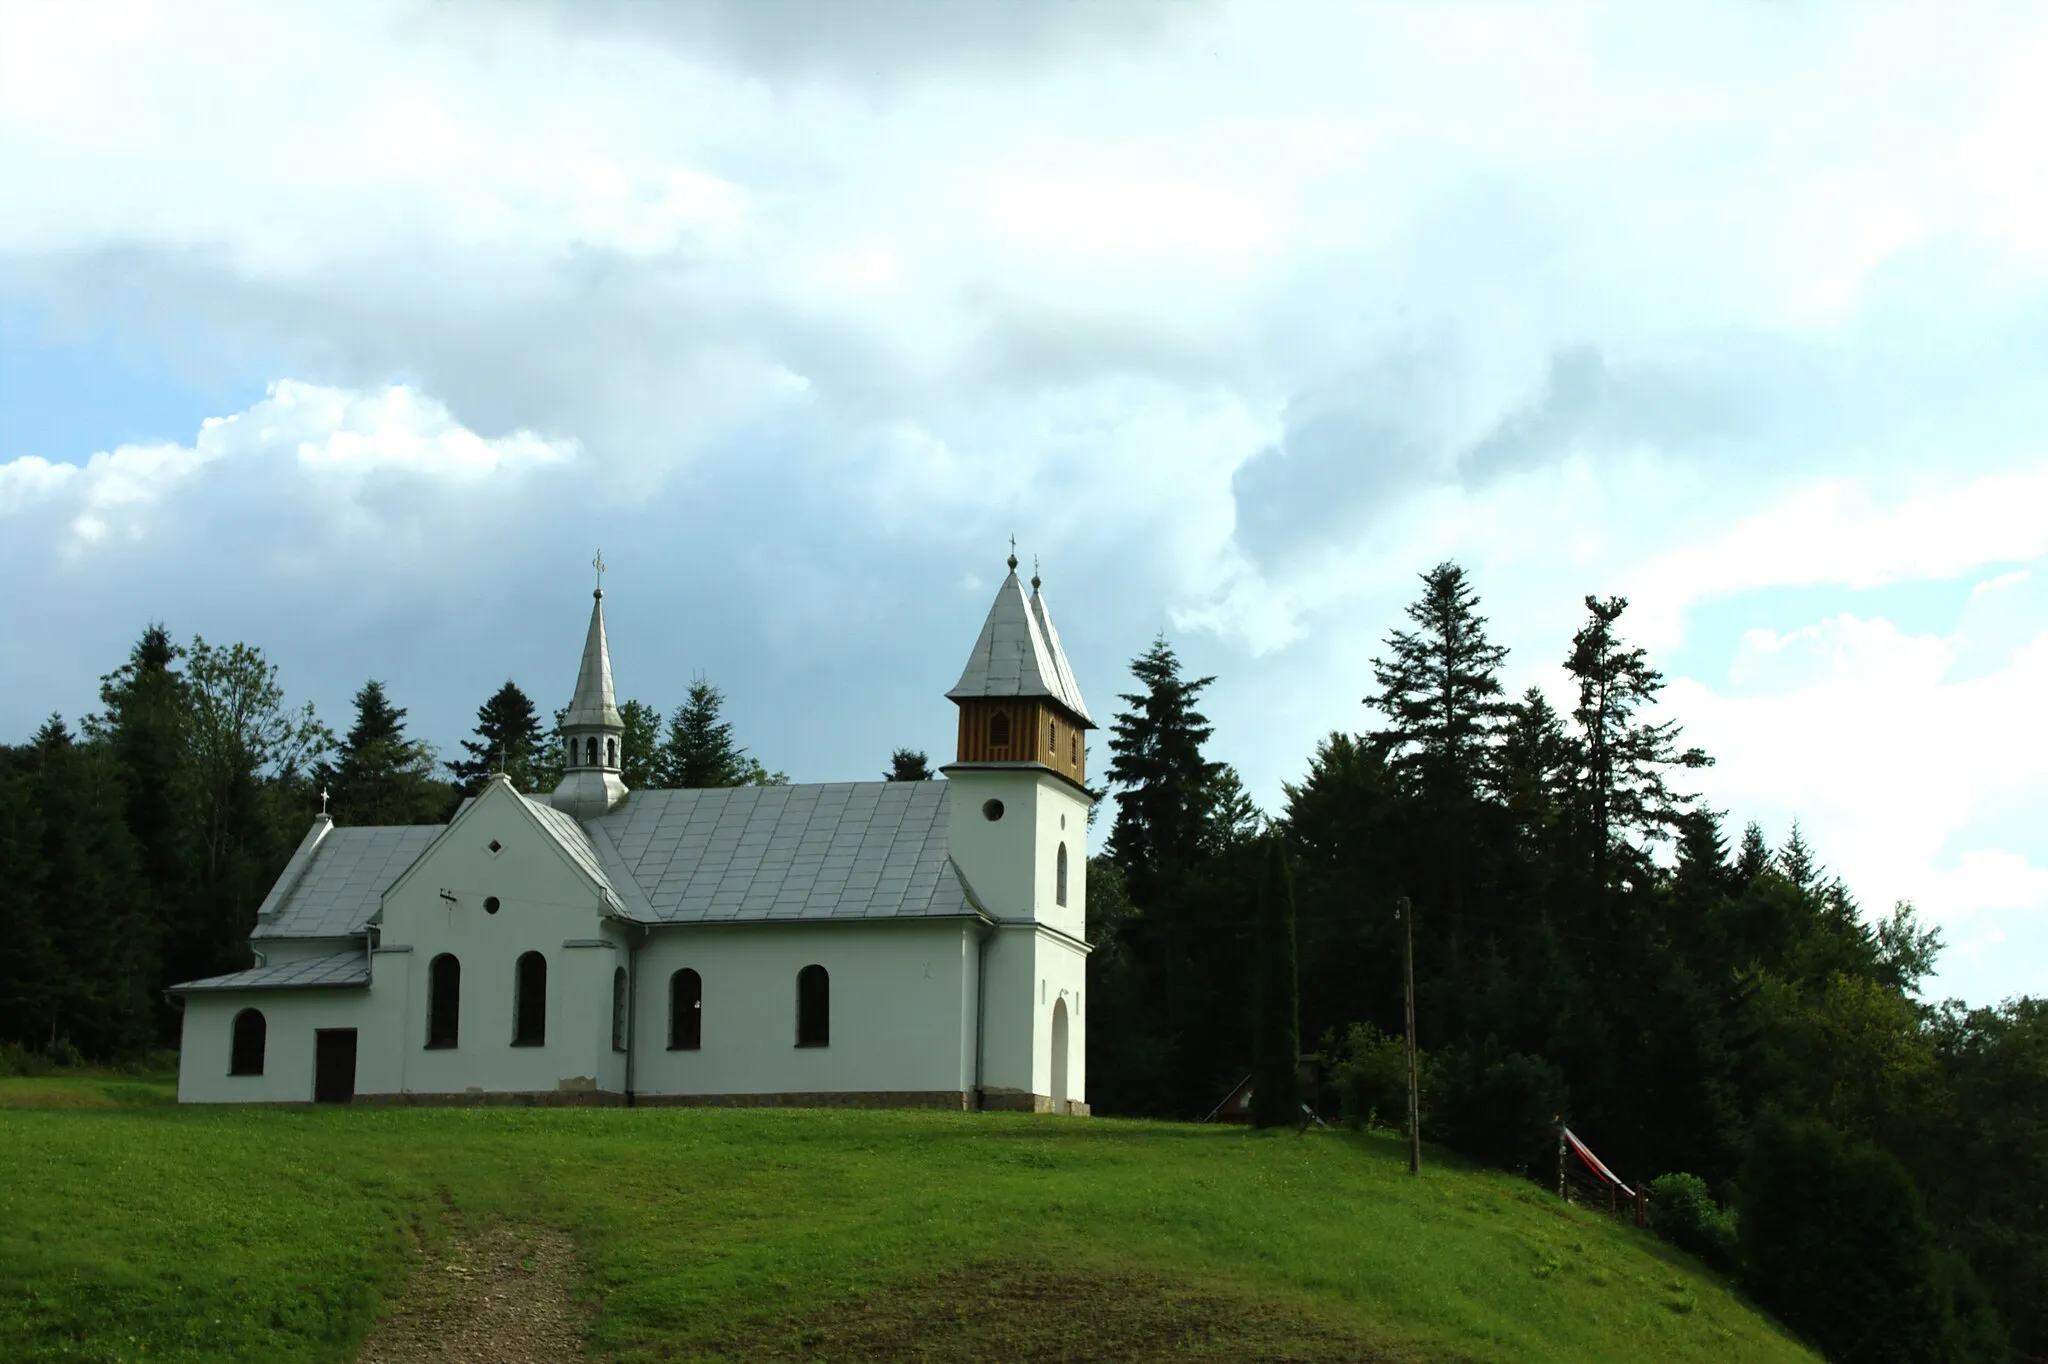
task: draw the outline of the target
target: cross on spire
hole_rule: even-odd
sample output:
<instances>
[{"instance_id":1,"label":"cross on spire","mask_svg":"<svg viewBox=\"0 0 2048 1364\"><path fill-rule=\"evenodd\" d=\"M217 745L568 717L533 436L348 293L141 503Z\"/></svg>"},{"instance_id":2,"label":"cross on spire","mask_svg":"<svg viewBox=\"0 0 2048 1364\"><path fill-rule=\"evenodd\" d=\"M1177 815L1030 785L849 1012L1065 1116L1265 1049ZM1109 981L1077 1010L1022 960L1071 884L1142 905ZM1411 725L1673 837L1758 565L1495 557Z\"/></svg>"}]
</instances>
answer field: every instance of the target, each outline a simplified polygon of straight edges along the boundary
<instances>
[{"instance_id":1,"label":"cross on spire","mask_svg":"<svg viewBox=\"0 0 2048 1364\"><path fill-rule=\"evenodd\" d=\"M596 596L601 597L602 587L602 577L607 567L602 558L601 547L592 561L592 567L596 570L597 578Z\"/></svg>"},{"instance_id":2,"label":"cross on spire","mask_svg":"<svg viewBox=\"0 0 2048 1364\"><path fill-rule=\"evenodd\" d=\"M1013 533L1009 538L1010 552L1007 562L1010 570L1014 571L1018 565L1018 560L1016 554L1016 538Z\"/></svg>"},{"instance_id":3,"label":"cross on spire","mask_svg":"<svg viewBox=\"0 0 2048 1364\"><path fill-rule=\"evenodd\" d=\"M321 808L320 812L323 816L327 814L327 809L329 798L329 791L324 785L320 791Z\"/></svg>"}]
</instances>

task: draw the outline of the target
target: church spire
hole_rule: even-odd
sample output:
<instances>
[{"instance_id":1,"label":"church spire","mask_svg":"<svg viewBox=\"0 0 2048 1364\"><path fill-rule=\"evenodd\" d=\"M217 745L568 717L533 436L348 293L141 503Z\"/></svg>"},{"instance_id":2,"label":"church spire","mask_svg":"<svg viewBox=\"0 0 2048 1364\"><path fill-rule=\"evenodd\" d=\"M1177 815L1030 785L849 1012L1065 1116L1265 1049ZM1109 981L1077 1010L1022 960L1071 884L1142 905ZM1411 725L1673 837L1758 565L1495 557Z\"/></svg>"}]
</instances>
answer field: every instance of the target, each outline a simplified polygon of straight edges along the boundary
<instances>
[{"instance_id":1,"label":"church spire","mask_svg":"<svg viewBox=\"0 0 2048 1364\"><path fill-rule=\"evenodd\" d=\"M1017 560L1013 546L1007 575L999 588L957 684L946 695L961 706L958 762L1041 763L1080 781L1084 773L1085 745L1081 732L1094 728L1044 601L1035 564L1032 593L1028 598L1017 574Z\"/></svg>"},{"instance_id":2,"label":"church spire","mask_svg":"<svg viewBox=\"0 0 2048 1364\"><path fill-rule=\"evenodd\" d=\"M594 818L617 806L629 794L619 774L622 766L623 722L617 707L602 602L601 578L605 568L601 553L593 560L601 584L593 593L593 606L573 696L560 730L565 747L565 774L550 803L583 818Z\"/></svg>"}]
</instances>

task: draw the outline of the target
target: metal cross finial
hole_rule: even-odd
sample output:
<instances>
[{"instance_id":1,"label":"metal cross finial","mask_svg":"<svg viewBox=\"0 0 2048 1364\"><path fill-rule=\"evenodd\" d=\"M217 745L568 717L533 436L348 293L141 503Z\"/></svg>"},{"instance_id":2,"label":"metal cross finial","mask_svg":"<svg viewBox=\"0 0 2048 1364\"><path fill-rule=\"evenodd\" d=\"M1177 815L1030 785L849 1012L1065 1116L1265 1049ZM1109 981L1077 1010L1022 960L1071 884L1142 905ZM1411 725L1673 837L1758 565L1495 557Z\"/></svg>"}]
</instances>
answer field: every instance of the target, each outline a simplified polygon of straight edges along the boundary
<instances>
[{"instance_id":1,"label":"metal cross finial","mask_svg":"<svg viewBox=\"0 0 2048 1364\"><path fill-rule=\"evenodd\" d=\"M600 547L592 561L592 566L597 572L597 590L601 595L602 583L602 576L607 567L603 560Z\"/></svg>"},{"instance_id":2,"label":"metal cross finial","mask_svg":"<svg viewBox=\"0 0 2048 1364\"><path fill-rule=\"evenodd\" d=\"M1009 537L1010 549L1010 554L1008 558L1008 566L1013 572L1019 564L1016 554L1016 538L1014 534Z\"/></svg>"},{"instance_id":3,"label":"metal cross finial","mask_svg":"<svg viewBox=\"0 0 2048 1364\"><path fill-rule=\"evenodd\" d=\"M324 785L320 791L321 807L321 814L326 816L329 797L329 792Z\"/></svg>"},{"instance_id":4,"label":"metal cross finial","mask_svg":"<svg viewBox=\"0 0 2048 1364\"><path fill-rule=\"evenodd\" d=\"M1033 576L1031 580L1031 584L1035 591L1040 588L1041 582L1038 557L1035 553L1033 561Z\"/></svg>"}]
</instances>

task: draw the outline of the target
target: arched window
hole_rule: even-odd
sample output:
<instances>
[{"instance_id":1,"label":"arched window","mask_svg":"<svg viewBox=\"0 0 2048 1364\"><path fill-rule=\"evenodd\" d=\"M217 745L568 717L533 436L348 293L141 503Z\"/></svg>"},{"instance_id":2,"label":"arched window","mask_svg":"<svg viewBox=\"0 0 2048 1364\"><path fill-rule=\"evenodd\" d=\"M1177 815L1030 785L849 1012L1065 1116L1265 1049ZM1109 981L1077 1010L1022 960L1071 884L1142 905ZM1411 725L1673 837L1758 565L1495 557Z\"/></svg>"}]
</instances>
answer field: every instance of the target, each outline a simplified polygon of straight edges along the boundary
<instances>
[{"instance_id":1,"label":"arched window","mask_svg":"<svg viewBox=\"0 0 2048 1364\"><path fill-rule=\"evenodd\" d=\"M1048 721L1048 728L1047 753L1056 753L1056 722Z\"/></svg>"},{"instance_id":2,"label":"arched window","mask_svg":"<svg viewBox=\"0 0 2048 1364\"><path fill-rule=\"evenodd\" d=\"M1073 731L1070 735L1071 760L1078 765L1081 759L1081 749L1078 731Z\"/></svg>"},{"instance_id":3,"label":"arched window","mask_svg":"<svg viewBox=\"0 0 2048 1364\"><path fill-rule=\"evenodd\" d=\"M516 967L515 994L515 1033L512 1046L545 1046L546 1022L547 960L539 951L529 951L519 958Z\"/></svg>"},{"instance_id":4,"label":"arched window","mask_svg":"<svg viewBox=\"0 0 2048 1364\"><path fill-rule=\"evenodd\" d=\"M618 763L617 740L609 737L606 741L607 766L616 768Z\"/></svg>"},{"instance_id":5,"label":"arched window","mask_svg":"<svg viewBox=\"0 0 2048 1364\"><path fill-rule=\"evenodd\" d=\"M586 739L585 744L585 766L598 766L598 755L597 740L594 736Z\"/></svg>"},{"instance_id":6,"label":"arched window","mask_svg":"<svg viewBox=\"0 0 2048 1364\"><path fill-rule=\"evenodd\" d=\"M699 972L686 968L674 972L670 981L669 1048L675 1050L701 1050L702 1034L702 984Z\"/></svg>"},{"instance_id":7,"label":"arched window","mask_svg":"<svg viewBox=\"0 0 2048 1364\"><path fill-rule=\"evenodd\" d=\"M998 711L991 718L989 730L989 742L992 747L1006 747L1010 743L1011 733L1010 717L1006 711Z\"/></svg>"},{"instance_id":8,"label":"arched window","mask_svg":"<svg viewBox=\"0 0 2048 1364\"><path fill-rule=\"evenodd\" d=\"M613 984L612 1049L623 1052L627 1049L628 1031L628 981L626 969L622 966L615 968Z\"/></svg>"},{"instance_id":9,"label":"arched window","mask_svg":"<svg viewBox=\"0 0 2048 1364\"><path fill-rule=\"evenodd\" d=\"M1061 906L1068 904L1068 854L1066 845L1062 842L1058 846L1056 860L1056 903Z\"/></svg>"},{"instance_id":10,"label":"arched window","mask_svg":"<svg viewBox=\"0 0 2048 1364\"><path fill-rule=\"evenodd\" d=\"M445 953L436 956L430 964L427 1035L426 1046L431 1049L452 1048L458 1045L459 1022L460 967L455 955Z\"/></svg>"},{"instance_id":11,"label":"arched window","mask_svg":"<svg viewBox=\"0 0 2048 1364\"><path fill-rule=\"evenodd\" d=\"M237 1013L232 1021L230 1075L259 1076L263 1074L267 1028L265 1017L260 1010L249 1008Z\"/></svg>"},{"instance_id":12,"label":"arched window","mask_svg":"<svg viewBox=\"0 0 2048 1364\"><path fill-rule=\"evenodd\" d=\"M801 1047L823 1047L829 1045L830 1024L829 993L829 976L824 966L813 964L801 969L797 979L797 1031L796 1046Z\"/></svg>"},{"instance_id":13,"label":"arched window","mask_svg":"<svg viewBox=\"0 0 2048 1364\"><path fill-rule=\"evenodd\" d=\"M566 741L566 754L565 761L568 766L576 766L577 746L576 740L572 737Z\"/></svg>"}]
</instances>

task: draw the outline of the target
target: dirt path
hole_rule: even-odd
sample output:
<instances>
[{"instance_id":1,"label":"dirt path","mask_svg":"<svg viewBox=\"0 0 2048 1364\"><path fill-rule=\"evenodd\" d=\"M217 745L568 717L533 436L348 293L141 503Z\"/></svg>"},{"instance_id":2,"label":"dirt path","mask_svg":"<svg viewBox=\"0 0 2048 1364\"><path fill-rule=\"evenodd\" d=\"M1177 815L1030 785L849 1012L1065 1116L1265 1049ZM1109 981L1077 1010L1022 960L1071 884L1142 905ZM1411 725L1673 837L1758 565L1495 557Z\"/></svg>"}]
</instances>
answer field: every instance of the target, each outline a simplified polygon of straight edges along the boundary
<instances>
[{"instance_id":1,"label":"dirt path","mask_svg":"<svg viewBox=\"0 0 2048 1364\"><path fill-rule=\"evenodd\" d=\"M453 1222L448 1244L426 1258L393 1311L376 1325L359 1358L362 1364L418 1364L422 1361L484 1361L524 1364L580 1359L585 1319L573 1300L577 1256L572 1239L559 1232L531 1226L501 1225L477 1232Z\"/></svg>"}]
</instances>

